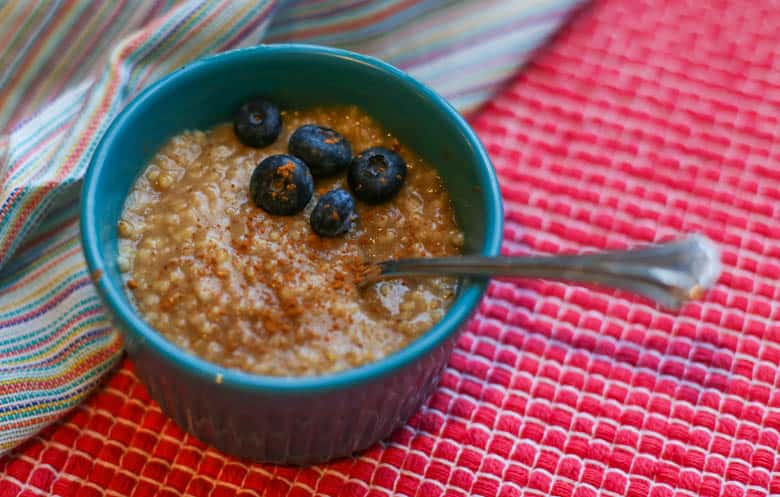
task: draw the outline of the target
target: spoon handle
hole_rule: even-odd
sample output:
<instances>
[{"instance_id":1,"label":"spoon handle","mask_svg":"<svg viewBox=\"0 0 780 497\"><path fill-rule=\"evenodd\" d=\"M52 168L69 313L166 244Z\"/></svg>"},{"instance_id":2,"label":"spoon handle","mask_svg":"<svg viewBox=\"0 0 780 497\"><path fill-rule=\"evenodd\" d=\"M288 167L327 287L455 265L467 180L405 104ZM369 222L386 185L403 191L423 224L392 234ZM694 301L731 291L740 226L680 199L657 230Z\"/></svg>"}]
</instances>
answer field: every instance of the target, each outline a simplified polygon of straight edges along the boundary
<instances>
[{"instance_id":1,"label":"spoon handle","mask_svg":"<svg viewBox=\"0 0 780 497\"><path fill-rule=\"evenodd\" d=\"M378 263L363 273L360 284L365 285L380 279L407 276L506 277L539 278L594 284L625 290L645 296L666 307L677 308L686 300L698 298L717 281L721 270L720 258L714 243L702 235L693 235L684 239L643 248L620 251L610 251L579 255L500 257L469 256L434 258L421 258L390 260Z\"/></svg>"}]
</instances>

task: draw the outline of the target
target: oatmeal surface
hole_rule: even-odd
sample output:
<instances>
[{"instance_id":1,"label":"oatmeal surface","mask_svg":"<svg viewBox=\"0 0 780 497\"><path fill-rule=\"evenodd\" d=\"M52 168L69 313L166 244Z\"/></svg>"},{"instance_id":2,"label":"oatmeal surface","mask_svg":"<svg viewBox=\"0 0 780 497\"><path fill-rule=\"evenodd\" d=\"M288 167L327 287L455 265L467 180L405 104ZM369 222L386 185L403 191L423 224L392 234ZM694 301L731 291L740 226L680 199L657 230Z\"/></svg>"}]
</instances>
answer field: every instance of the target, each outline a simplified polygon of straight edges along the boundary
<instances>
[{"instance_id":1,"label":"oatmeal surface","mask_svg":"<svg viewBox=\"0 0 780 497\"><path fill-rule=\"evenodd\" d=\"M298 376L328 373L372 362L399 349L429 329L443 315L455 296L454 279L387 280L358 291L354 283L363 260L459 254L463 241L447 196L436 170L386 132L366 114L353 106L283 112L283 131L273 144L260 150L241 145L229 123L206 131L187 132L173 138L152 160L128 196L119 225L119 264L133 302L147 321L171 341L205 359L229 367L263 375ZM303 212L292 216L274 216L255 206L249 195L250 176L258 162L268 155L287 153L288 138L295 129L309 122L333 128L350 140L354 154L373 146L383 146L399 152L408 162L407 180L397 197L379 206L356 202L358 218L350 232L341 238L322 238L313 233L308 217L320 195L339 185L347 190L345 175L316 180L314 196Z\"/></svg>"}]
</instances>

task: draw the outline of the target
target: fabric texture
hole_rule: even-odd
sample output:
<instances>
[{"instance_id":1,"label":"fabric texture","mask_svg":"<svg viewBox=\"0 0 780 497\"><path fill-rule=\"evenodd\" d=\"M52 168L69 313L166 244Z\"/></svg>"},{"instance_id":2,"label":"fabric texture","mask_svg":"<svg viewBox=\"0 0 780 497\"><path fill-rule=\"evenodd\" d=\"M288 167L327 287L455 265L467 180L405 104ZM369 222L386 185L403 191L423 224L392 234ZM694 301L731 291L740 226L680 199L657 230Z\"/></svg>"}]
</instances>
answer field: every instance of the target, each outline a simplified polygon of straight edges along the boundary
<instances>
[{"instance_id":1,"label":"fabric texture","mask_svg":"<svg viewBox=\"0 0 780 497\"><path fill-rule=\"evenodd\" d=\"M581 0L472 1L346 0L306 1L122 1L100 2L83 0L64 2L0 1L0 254L0 455L80 403L120 358L122 340L110 324L91 285L78 242L78 191L94 147L112 118L133 95L163 75L202 55L259 43L292 41L335 45L381 57L433 86L465 113L471 111L493 94L562 22Z\"/></svg>"}]
</instances>

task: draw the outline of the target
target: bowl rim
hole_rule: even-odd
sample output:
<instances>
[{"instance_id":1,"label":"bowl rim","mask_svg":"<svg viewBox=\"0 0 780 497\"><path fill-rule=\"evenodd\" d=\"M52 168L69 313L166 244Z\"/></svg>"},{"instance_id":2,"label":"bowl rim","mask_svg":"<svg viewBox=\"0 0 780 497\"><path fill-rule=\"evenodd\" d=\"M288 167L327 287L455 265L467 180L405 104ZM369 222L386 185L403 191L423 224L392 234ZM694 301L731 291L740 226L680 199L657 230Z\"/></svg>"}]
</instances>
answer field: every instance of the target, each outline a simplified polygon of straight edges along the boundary
<instances>
[{"instance_id":1,"label":"bowl rim","mask_svg":"<svg viewBox=\"0 0 780 497\"><path fill-rule=\"evenodd\" d=\"M108 167L108 153L120 130L157 90L182 78L194 77L224 63L274 55L305 55L317 57L334 57L369 66L413 90L439 107L470 145L477 165L482 201L487 210L485 238L480 252L484 255L498 255L503 233L503 207L497 176L484 146L462 116L440 95L401 70L376 58L344 50L316 45L288 43L256 46L223 52L198 59L166 75L143 90L124 107L107 128L94 151L84 178L80 210L82 246L90 274L104 274L105 260L99 241L99 228L95 223L97 180ZM131 334L190 374L226 388L231 387L247 391L266 391L280 393L321 392L346 388L384 377L420 359L456 332L477 306L487 286L487 281L475 281L461 294L441 320L424 334L403 348L381 359L359 367L317 376L293 377L264 376L227 368L207 361L178 347L144 321L129 303L122 287L107 277L98 277L94 283L117 324L126 333Z\"/></svg>"}]
</instances>

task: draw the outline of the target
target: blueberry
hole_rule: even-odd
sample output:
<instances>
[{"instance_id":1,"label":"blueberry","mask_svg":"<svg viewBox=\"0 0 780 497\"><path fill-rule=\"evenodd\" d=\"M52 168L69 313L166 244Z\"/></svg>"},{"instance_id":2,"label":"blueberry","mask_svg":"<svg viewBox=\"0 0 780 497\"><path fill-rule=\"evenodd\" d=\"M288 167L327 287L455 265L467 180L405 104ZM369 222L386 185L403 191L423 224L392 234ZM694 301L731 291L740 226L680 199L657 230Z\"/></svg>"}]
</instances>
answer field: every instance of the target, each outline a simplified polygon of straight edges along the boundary
<instances>
[{"instance_id":1,"label":"blueberry","mask_svg":"<svg viewBox=\"0 0 780 497\"><path fill-rule=\"evenodd\" d=\"M321 177L330 176L340 172L347 168L352 157L352 151L349 142L340 134L332 129L312 124L307 124L297 129L289 139L288 148L290 153L304 160L310 168L314 177Z\"/></svg>"},{"instance_id":2,"label":"blueberry","mask_svg":"<svg viewBox=\"0 0 780 497\"><path fill-rule=\"evenodd\" d=\"M348 183L357 198L368 203L377 204L390 199L398 193L402 186L406 176L407 168L406 164L402 157L396 153L383 147L373 147L364 151L352 159L348 172Z\"/></svg>"},{"instance_id":3,"label":"blueberry","mask_svg":"<svg viewBox=\"0 0 780 497\"><path fill-rule=\"evenodd\" d=\"M267 101L258 99L248 102L241 106L234 117L234 131L239 140L245 145L256 148L262 148L274 142L281 130L281 117L278 108L273 104Z\"/></svg>"},{"instance_id":4,"label":"blueberry","mask_svg":"<svg viewBox=\"0 0 780 497\"><path fill-rule=\"evenodd\" d=\"M314 231L319 235L325 237L335 237L348 232L355 216L355 204L351 195L344 189L338 188L328 192L321 197L312 212L310 218L310 223Z\"/></svg>"},{"instance_id":5,"label":"blueberry","mask_svg":"<svg viewBox=\"0 0 780 497\"><path fill-rule=\"evenodd\" d=\"M255 169L252 175L250 183L250 194L255 204L270 213L278 215L291 215L302 211L313 195L313 178L306 164L298 158L284 154L270 156L262 160Z\"/></svg>"}]
</instances>

